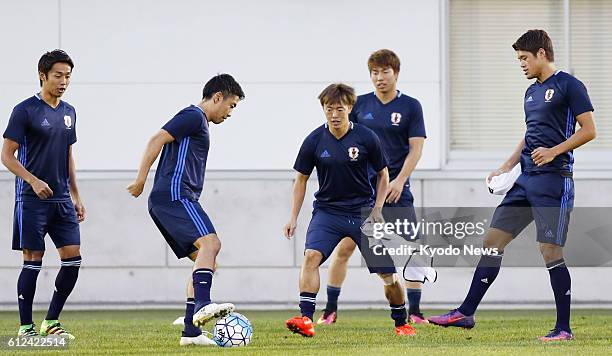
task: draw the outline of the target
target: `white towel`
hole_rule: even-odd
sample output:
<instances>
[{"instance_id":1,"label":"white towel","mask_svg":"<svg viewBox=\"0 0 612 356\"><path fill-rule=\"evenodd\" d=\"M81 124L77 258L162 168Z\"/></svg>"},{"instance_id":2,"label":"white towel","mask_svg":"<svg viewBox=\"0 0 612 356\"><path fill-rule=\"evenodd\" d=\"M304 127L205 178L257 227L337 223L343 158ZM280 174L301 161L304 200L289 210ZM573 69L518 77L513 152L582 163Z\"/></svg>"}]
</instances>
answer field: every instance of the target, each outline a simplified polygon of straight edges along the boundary
<instances>
[{"instance_id":1,"label":"white towel","mask_svg":"<svg viewBox=\"0 0 612 356\"><path fill-rule=\"evenodd\" d=\"M490 182L485 179L488 188L490 193L497 195L504 195L510 190L521 173L521 167L518 163L511 171L501 174L492 178Z\"/></svg>"}]
</instances>

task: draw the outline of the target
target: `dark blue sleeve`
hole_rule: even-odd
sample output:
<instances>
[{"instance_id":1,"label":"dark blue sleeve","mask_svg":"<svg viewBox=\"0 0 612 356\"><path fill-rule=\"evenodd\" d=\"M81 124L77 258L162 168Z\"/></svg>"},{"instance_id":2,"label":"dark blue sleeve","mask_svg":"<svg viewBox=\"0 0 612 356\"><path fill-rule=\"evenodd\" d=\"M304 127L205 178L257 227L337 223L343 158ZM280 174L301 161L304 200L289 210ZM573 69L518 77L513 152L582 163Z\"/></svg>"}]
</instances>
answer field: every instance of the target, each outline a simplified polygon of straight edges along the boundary
<instances>
[{"instance_id":1,"label":"dark blue sleeve","mask_svg":"<svg viewBox=\"0 0 612 356\"><path fill-rule=\"evenodd\" d=\"M590 111L594 111L594 109L591 102L586 88L582 82L576 80L568 82L567 93L567 99L571 110L574 116L577 116L583 113Z\"/></svg>"},{"instance_id":2,"label":"dark blue sleeve","mask_svg":"<svg viewBox=\"0 0 612 356\"><path fill-rule=\"evenodd\" d=\"M369 145L368 150L368 161L373 169L377 172L379 172L387 167L387 163L381 144L380 140L374 132L370 132L368 140Z\"/></svg>"},{"instance_id":3,"label":"dark blue sleeve","mask_svg":"<svg viewBox=\"0 0 612 356\"><path fill-rule=\"evenodd\" d=\"M358 119L357 112L356 112L354 107L350 114L349 115L349 121L356 123L358 123Z\"/></svg>"},{"instance_id":4,"label":"dark blue sleeve","mask_svg":"<svg viewBox=\"0 0 612 356\"><path fill-rule=\"evenodd\" d=\"M182 111L176 115L161 128L165 130L177 141L180 141L184 138L190 136L195 133L199 130L202 124L202 117L196 113L187 111Z\"/></svg>"},{"instance_id":5,"label":"dark blue sleeve","mask_svg":"<svg viewBox=\"0 0 612 356\"><path fill-rule=\"evenodd\" d=\"M310 175L315 167L315 152L316 146L311 137L309 135L304 141L300 149L297 157L294 164L293 169L305 175Z\"/></svg>"},{"instance_id":6,"label":"dark blue sleeve","mask_svg":"<svg viewBox=\"0 0 612 356\"><path fill-rule=\"evenodd\" d=\"M26 110L20 107L15 107L10 117L9 122L5 131L3 137L11 140L20 144L20 145L24 143L24 138L26 133L28 120L28 116Z\"/></svg>"},{"instance_id":7,"label":"dark blue sleeve","mask_svg":"<svg viewBox=\"0 0 612 356\"><path fill-rule=\"evenodd\" d=\"M358 123L358 106L359 100L358 98L349 114L349 119L351 122Z\"/></svg>"},{"instance_id":8,"label":"dark blue sleeve","mask_svg":"<svg viewBox=\"0 0 612 356\"><path fill-rule=\"evenodd\" d=\"M410 111L411 115L409 119L408 130L408 137L426 137L426 134L424 122L422 107L419 101L415 100Z\"/></svg>"},{"instance_id":9,"label":"dark blue sleeve","mask_svg":"<svg viewBox=\"0 0 612 356\"><path fill-rule=\"evenodd\" d=\"M74 120L70 138L69 146L77 142L76 127L77 119L76 115L76 111L72 111L74 112Z\"/></svg>"}]
</instances>

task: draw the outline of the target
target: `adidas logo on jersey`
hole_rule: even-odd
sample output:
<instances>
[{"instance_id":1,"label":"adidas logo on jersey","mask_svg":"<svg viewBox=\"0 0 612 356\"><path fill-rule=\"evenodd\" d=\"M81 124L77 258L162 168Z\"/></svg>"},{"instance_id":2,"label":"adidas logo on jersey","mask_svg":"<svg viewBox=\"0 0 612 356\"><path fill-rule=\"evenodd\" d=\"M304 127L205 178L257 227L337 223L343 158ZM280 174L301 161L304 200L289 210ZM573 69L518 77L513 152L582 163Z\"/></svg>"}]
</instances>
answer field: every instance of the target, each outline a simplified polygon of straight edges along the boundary
<instances>
[{"instance_id":1,"label":"adidas logo on jersey","mask_svg":"<svg viewBox=\"0 0 612 356\"><path fill-rule=\"evenodd\" d=\"M570 296L571 294L571 290L567 290L567 293L566 291L565 296Z\"/></svg>"},{"instance_id":2,"label":"adidas logo on jersey","mask_svg":"<svg viewBox=\"0 0 612 356\"><path fill-rule=\"evenodd\" d=\"M51 126L47 119L45 118L41 124L41 126Z\"/></svg>"},{"instance_id":3,"label":"adidas logo on jersey","mask_svg":"<svg viewBox=\"0 0 612 356\"><path fill-rule=\"evenodd\" d=\"M325 150L324 150L320 156L322 158L328 158L332 156L327 152L329 151Z\"/></svg>"},{"instance_id":4,"label":"adidas logo on jersey","mask_svg":"<svg viewBox=\"0 0 612 356\"><path fill-rule=\"evenodd\" d=\"M372 114L370 113L366 114L363 118L363 120L374 120L374 118Z\"/></svg>"},{"instance_id":5,"label":"adidas logo on jersey","mask_svg":"<svg viewBox=\"0 0 612 356\"><path fill-rule=\"evenodd\" d=\"M531 96L529 96L526 100L526 102L532 102L533 101L533 97Z\"/></svg>"},{"instance_id":6,"label":"adidas logo on jersey","mask_svg":"<svg viewBox=\"0 0 612 356\"><path fill-rule=\"evenodd\" d=\"M547 230L545 233L545 237L548 238L553 238L553 234L551 230Z\"/></svg>"}]
</instances>

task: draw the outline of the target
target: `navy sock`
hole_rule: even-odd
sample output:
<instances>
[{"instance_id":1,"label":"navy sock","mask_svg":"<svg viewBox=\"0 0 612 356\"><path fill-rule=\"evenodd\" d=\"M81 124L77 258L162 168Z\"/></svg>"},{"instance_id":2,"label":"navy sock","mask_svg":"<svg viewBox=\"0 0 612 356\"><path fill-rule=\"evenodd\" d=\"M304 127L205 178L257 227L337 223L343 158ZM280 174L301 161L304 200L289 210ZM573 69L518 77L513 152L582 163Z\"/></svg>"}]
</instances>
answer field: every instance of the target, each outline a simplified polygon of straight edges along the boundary
<instances>
[{"instance_id":1,"label":"navy sock","mask_svg":"<svg viewBox=\"0 0 612 356\"><path fill-rule=\"evenodd\" d=\"M194 310L197 312L198 311L205 306L211 303L210 292L212 284L213 274L214 274L213 270L206 268L201 268L195 270L192 275L193 279L194 296L195 302L195 306Z\"/></svg>"},{"instance_id":2,"label":"navy sock","mask_svg":"<svg viewBox=\"0 0 612 356\"><path fill-rule=\"evenodd\" d=\"M464 315L469 316L473 315L489 287L498 275L502 261L503 253L496 255L483 255L480 259L475 271L473 277L469 291L462 305L457 310Z\"/></svg>"},{"instance_id":3,"label":"navy sock","mask_svg":"<svg viewBox=\"0 0 612 356\"><path fill-rule=\"evenodd\" d=\"M312 321L314 313L316 304L316 293L301 292L300 295L300 301L299 305L302 316L308 316Z\"/></svg>"},{"instance_id":4,"label":"navy sock","mask_svg":"<svg viewBox=\"0 0 612 356\"><path fill-rule=\"evenodd\" d=\"M557 317L556 326L557 329L563 330L571 333L570 324L571 287L571 278L568 270L563 258L546 265L550 276L550 280L554 295L556 306Z\"/></svg>"},{"instance_id":5,"label":"navy sock","mask_svg":"<svg viewBox=\"0 0 612 356\"><path fill-rule=\"evenodd\" d=\"M194 337L198 336L202 333L200 329L194 326L193 321L193 317L195 305L195 298L188 298L186 302L185 316L184 321L184 329L182 333L182 336L190 337Z\"/></svg>"},{"instance_id":6,"label":"navy sock","mask_svg":"<svg viewBox=\"0 0 612 356\"><path fill-rule=\"evenodd\" d=\"M396 327L405 325L407 322L407 312L405 306L405 304L396 305L392 304L390 304L391 314L391 318L395 321L395 325Z\"/></svg>"},{"instance_id":7,"label":"navy sock","mask_svg":"<svg viewBox=\"0 0 612 356\"><path fill-rule=\"evenodd\" d=\"M61 266L55 281L55 290L47 313L46 320L57 320L62 310L67 299L76 285L80 266L82 260L80 255L73 257L61 260Z\"/></svg>"},{"instance_id":8,"label":"navy sock","mask_svg":"<svg viewBox=\"0 0 612 356\"><path fill-rule=\"evenodd\" d=\"M409 314L420 314L420 308L421 292L422 294L421 289L417 289L407 288L406 290L407 294L407 298L409 303Z\"/></svg>"},{"instance_id":9,"label":"navy sock","mask_svg":"<svg viewBox=\"0 0 612 356\"><path fill-rule=\"evenodd\" d=\"M328 311L337 311L337 303L339 295L341 291L341 287L335 287L328 285L327 288L327 301L326 308L324 308Z\"/></svg>"},{"instance_id":10,"label":"navy sock","mask_svg":"<svg viewBox=\"0 0 612 356\"><path fill-rule=\"evenodd\" d=\"M18 279L17 288L20 319L21 325L26 325L33 324L32 315L32 308L36 285L37 278L42 266L42 261L24 261L22 269Z\"/></svg>"}]
</instances>

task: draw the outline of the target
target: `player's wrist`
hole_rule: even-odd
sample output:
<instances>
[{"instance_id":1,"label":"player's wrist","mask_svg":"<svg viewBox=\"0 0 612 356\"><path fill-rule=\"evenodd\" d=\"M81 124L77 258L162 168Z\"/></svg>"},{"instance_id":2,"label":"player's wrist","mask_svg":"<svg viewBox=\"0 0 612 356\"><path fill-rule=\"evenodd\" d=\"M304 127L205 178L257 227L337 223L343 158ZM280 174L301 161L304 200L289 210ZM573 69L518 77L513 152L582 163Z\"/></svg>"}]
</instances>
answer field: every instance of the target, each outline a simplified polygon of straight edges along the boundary
<instances>
[{"instance_id":1,"label":"player's wrist","mask_svg":"<svg viewBox=\"0 0 612 356\"><path fill-rule=\"evenodd\" d=\"M400 173L394 180L395 181L398 183L401 183L399 184L404 185L408 179L409 175Z\"/></svg>"},{"instance_id":2,"label":"player's wrist","mask_svg":"<svg viewBox=\"0 0 612 356\"><path fill-rule=\"evenodd\" d=\"M24 179L26 183L27 183L32 186L33 185L39 181L40 180L36 177L32 175L31 177L27 177Z\"/></svg>"}]
</instances>

